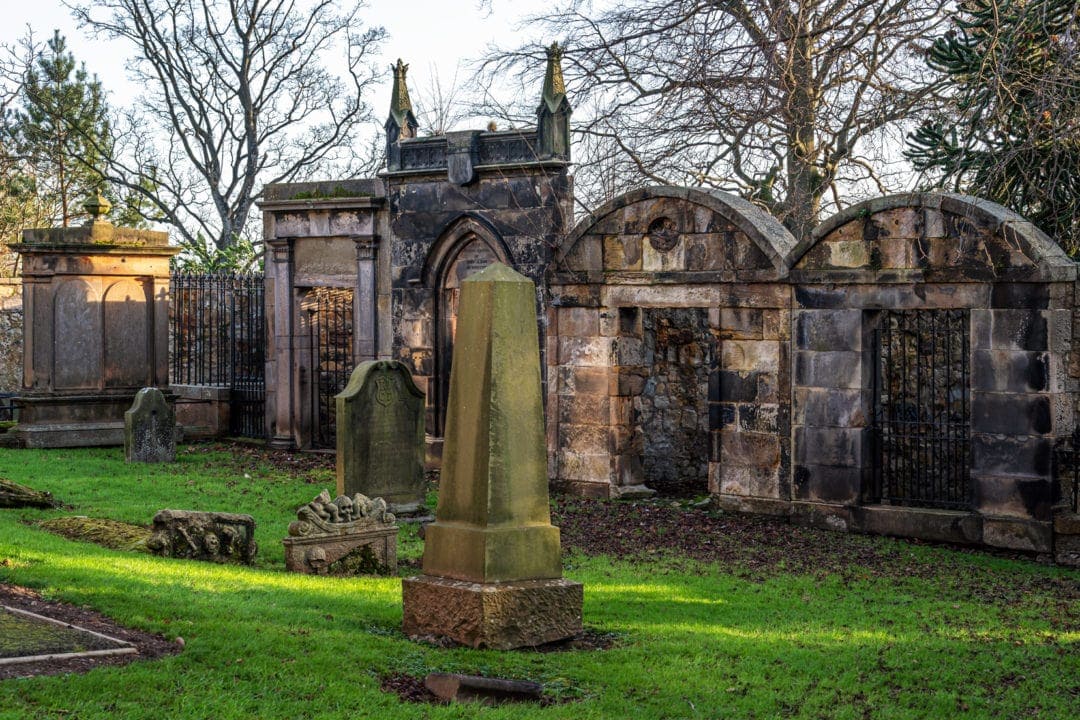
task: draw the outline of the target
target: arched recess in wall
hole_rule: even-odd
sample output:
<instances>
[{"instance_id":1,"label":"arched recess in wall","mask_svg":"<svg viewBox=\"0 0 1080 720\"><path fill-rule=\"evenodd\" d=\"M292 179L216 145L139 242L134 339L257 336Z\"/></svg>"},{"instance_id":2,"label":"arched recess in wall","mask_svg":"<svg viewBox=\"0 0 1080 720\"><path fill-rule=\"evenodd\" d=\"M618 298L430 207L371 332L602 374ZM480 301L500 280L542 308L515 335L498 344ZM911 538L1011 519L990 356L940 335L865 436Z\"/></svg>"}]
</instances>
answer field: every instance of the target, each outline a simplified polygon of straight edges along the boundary
<instances>
[{"instance_id":1,"label":"arched recess in wall","mask_svg":"<svg viewBox=\"0 0 1080 720\"><path fill-rule=\"evenodd\" d=\"M104 378L106 387L120 387L145 386L151 384L152 366L150 359L150 319L152 315L145 285L132 279L123 279L113 284L106 290L104 298Z\"/></svg>"},{"instance_id":2,"label":"arched recess in wall","mask_svg":"<svg viewBox=\"0 0 1080 720\"><path fill-rule=\"evenodd\" d=\"M55 389L100 389L102 378L102 367L101 344L103 315L99 295L91 285L81 278L63 281L56 290L54 304L54 317L53 380Z\"/></svg>"},{"instance_id":3,"label":"arched recess in wall","mask_svg":"<svg viewBox=\"0 0 1080 720\"><path fill-rule=\"evenodd\" d=\"M438 437L443 436L447 403L461 283L464 279L494 262L514 266L510 253L497 230L481 218L470 215L463 215L448 224L432 247L425 261L422 273L425 286L431 289L434 299L433 377L428 389L428 402L433 410L431 432Z\"/></svg>"},{"instance_id":4,"label":"arched recess in wall","mask_svg":"<svg viewBox=\"0 0 1080 720\"><path fill-rule=\"evenodd\" d=\"M549 398L549 416L557 426L556 475L560 483L585 494L626 496L651 490L670 495L693 495L737 486L754 496L778 495L785 475L788 376L783 359L787 357L789 295L786 279L796 240L774 217L739 197L704 189L663 186L641 189L616 198L593 212L561 243L549 284L560 343L548 375L558 383Z\"/></svg>"}]
</instances>

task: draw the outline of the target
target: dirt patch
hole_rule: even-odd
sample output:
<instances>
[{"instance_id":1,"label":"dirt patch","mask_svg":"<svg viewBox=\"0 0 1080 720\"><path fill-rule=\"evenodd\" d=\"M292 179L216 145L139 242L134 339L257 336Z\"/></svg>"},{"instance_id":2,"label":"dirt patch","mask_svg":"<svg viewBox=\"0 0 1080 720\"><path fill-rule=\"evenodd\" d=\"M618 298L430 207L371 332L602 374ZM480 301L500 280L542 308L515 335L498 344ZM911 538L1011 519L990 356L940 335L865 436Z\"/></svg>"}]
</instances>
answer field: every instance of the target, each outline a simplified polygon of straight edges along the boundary
<instances>
[{"instance_id":1,"label":"dirt patch","mask_svg":"<svg viewBox=\"0 0 1080 720\"><path fill-rule=\"evenodd\" d=\"M1080 584L1067 573L1059 576L1024 574L987 567L974 574L965 557L971 555L990 555L1031 562L1030 555L957 546L930 559L912 552L914 546L929 544L914 540L834 532L795 525L773 518L727 514L673 501L606 501L556 495L552 515L552 523L560 527L563 553L578 551L588 555L604 555L632 562L663 559L676 567L681 558L718 563L726 572L753 581L762 581L786 573L836 577L845 582L877 578L898 581L914 578L932 579L959 597L977 597L996 604L1022 603L1031 591L1047 592L1055 599L1059 609L1046 616L1055 629L1080 630Z\"/></svg>"},{"instance_id":2,"label":"dirt patch","mask_svg":"<svg viewBox=\"0 0 1080 720\"><path fill-rule=\"evenodd\" d=\"M43 600L34 590L0 583L0 604L24 610L65 622L130 643L138 650L138 654L64 659L22 664L0 665L0 680L19 677L86 672L96 667L124 665L134 661L152 659L178 653L180 646L160 636L120 626L108 618L94 611L64 603Z\"/></svg>"}]
</instances>

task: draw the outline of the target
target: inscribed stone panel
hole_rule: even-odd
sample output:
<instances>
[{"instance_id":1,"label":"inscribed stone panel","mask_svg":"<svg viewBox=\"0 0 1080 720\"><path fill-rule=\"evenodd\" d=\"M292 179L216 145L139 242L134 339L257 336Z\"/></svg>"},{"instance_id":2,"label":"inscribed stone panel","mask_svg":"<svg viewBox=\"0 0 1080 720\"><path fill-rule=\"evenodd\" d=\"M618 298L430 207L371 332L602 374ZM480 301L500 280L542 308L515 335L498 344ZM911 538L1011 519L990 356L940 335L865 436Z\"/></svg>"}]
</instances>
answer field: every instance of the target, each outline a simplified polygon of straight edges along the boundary
<instances>
[{"instance_id":1,"label":"inscribed stone panel","mask_svg":"<svg viewBox=\"0 0 1080 720\"><path fill-rule=\"evenodd\" d=\"M104 345L105 359L104 374L106 387L125 387L142 386L150 381L152 371L149 361L149 323L151 306L147 301L145 288L141 283L131 280L123 280L112 285L106 290L104 306Z\"/></svg>"},{"instance_id":2,"label":"inscribed stone panel","mask_svg":"<svg viewBox=\"0 0 1080 720\"><path fill-rule=\"evenodd\" d=\"M63 281L56 290L54 302L54 366L53 377L54 387L58 389L87 389L99 387L102 376L102 314L98 295L86 281L79 279Z\"/></svg>"}]
</instances>

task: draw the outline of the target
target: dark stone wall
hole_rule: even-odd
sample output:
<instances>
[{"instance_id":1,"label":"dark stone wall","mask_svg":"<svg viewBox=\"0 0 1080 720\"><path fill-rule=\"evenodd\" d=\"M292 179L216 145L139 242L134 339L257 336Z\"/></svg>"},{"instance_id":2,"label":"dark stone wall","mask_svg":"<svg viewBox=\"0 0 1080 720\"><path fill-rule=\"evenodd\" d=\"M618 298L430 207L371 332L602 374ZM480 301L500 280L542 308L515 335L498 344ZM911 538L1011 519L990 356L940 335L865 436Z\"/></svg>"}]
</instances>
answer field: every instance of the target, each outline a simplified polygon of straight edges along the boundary
<instances>
[{"instance_id":1,"label":"dark stone wall","mask_svg":"<svg viewBox=\"0 0 1080 720\"><path fill-rule=\"evenodd\" d=\"M646 484L660 495L686 497L704 494L708 488L709 440L709 414L708 391L710 373L718 364L718 342L709 325L707 308L670 309L670 308L645 309L643 314L645 365L650 369L641 392L634 400L643 436L643 470Z\"/></svg>"},{"instance_id":2,"label":"dark stone wall","mask_svg":"<svg viewBox=\"0 0 1080 720\"><path fill-rule=\"evenodd\" d=\"M392 303L394 357L410 366L416 382L429 396L428 432L436 429L430 409L435 395L433 381L442 366L437 357L439 273L453 260L459 247L446 247L447 239L464 223L472 223L486 241L495 243L514 269L532 279L538 286L537 305L543 351L544 347L546 302L543 291L544 275L558 241L566 232L571 218L572 186L564 162L530 167L477 169L478 179L469 185L452 184L444 172L420 174L391 173L387 175L388 224L391 242L390 280ZM475 233L464 233L460 239L462 247Z\"/></svg>"}]
</instances>

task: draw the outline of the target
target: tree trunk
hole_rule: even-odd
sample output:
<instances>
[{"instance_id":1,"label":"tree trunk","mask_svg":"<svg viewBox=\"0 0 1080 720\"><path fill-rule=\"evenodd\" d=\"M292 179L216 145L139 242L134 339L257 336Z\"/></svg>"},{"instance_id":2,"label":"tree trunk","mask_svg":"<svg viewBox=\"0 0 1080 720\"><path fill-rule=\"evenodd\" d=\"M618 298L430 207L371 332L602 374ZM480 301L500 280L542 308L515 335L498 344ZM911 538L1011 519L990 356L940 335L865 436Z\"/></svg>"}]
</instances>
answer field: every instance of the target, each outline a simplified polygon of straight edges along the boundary
<instances>
[{"instance_id":1,"label":"tree trunk","mask_svg":"<svg viewBox=\"0 0 1080 720\"><path fill-rule=\"evenodd\" d=\"M59 507L60 503L54 499L51 493L37 491L4 479L0 478L0 508L22 508L26 507L49 508Z\"/></svg>"}]
</instances>

